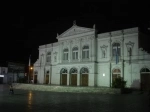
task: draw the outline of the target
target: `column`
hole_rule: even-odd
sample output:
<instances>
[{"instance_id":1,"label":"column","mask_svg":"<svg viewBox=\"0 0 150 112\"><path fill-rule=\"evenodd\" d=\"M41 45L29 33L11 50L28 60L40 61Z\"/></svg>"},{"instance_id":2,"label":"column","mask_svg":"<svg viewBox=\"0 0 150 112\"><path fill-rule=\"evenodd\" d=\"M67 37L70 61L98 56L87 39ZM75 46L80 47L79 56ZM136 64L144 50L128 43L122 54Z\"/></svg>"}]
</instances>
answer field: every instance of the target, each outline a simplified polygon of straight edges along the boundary
<instances>
[{"instance_id":1,"label":"column","mask_svg":"<svg viewBox=\"0 0 150 112\"><path fill-rule=\"evenodd\" d=\"M69 41L69 62L71 62L72 58L72 54L71 56L72 52L71 46L72 42L73 41Z\"/></svg>"},{"instance_id":2,"label":"column","mask_svg":"<svg viewBox=\"0 0 150 112\"><path fill-rule=\"evenodd\" d=\"M79 39L79 62L80 62L82 58L81 54L82 50L81 47L81 43L82 39Z\"/></svg>"},{"instance_id":3,"label":"column","mask_svg":"<svg viewBox=\"0 0 150 112\"><path fill-rule=\"evenodd\" d=\"M124 32L122 31L123 36L122 37L122 76L124 79Z\"/></svg>"},{"instance_id":4,"label":"column","mask_svg":"<svg viewBox=\"0 0 150 112\"><path fill-rule=\"evenodd\" d=\"M32 82L34 85L34 75L35 71L33 69L33 82ZM34 66L34 68L35 68L35 67Z\"/></svg>"},{"instance_id":5,"label":"column","mask_svg":"<svg viewBox=\"0 0 150 112\"><path fill-rule=\"evenodd\" d=\"M69 80L70 76L69 75L71 74L67 74L67 85L69 85Z\"/></svg>"},{"instance_id":6,"label":"column","mask_svg":"<svg viewBox=\"0 0 150 112\"><path fill-rule=\"evenodd\" d=\"M109 57L110 55L110 69L109 67L110 71L110 88L112 85L111 86L112 80L112 73L111 66L112 54L112 48L111 41L112 43L111 38L111 32L110 35L110 40L109 38L110 47L109 48L110 52Z\"/></svg>"},{"instance_id":7,"label":"column","mask_svg":"<svg viewBox=\"0 0 150 112\"><path fill-rule=\"evenodd\" d=\"M110 62L112 59L112 51L111 38L111 32L110 35L110 41L109 39L110 47Z\"/></svg>"},{"instance_id":8,"label":"column","mask_svg":"<svg viewBox=\"0 0 150 112\"><path fill-rule=\"evenodd\" d=\"M80 73L77 73L77 86L80 86Z\"/></svg>"},{"instance_id":9,"label":"column","mask_svg":"<svg viewBox=\"0 0 150 112\"><path fill-rule=\"evenodd\" d=\"M60 42L59 47L59 61L61 64L62 60L62 55L63 43Z\"/></svg>"},{"instance_id":10,"label":"column","mask_svg":"<svg viewBox=\"0 0 150 112\"><path fill-rule=\"evenodd\" d=\"M93 54L92 53L92 49L93 51L92 47L93 47L92 43L92 39L91 38L91 43L89 47L90 52L89 50L90 55L89 58L90 56L90 61L92 61Z\"/></svg>"},{"instance_id":11,"label":"column","mask_svg":"<svg viewBox=\"0 0 150 112\"><path fill-rule=\"evenodd\" d=\"M52 66L50 66L49 71L50 69L49 74L49 84L51 84L52 71Z\"/></svg>"},{"instance_id":12,"label":"column","mask_svg":"<svg viewBox=\"0 0 150 112\"><path fill-rule=\"evenodd\" d=\"M97 48L96 47L95 38L93 37L91 37L92 45L92 61L95 61L96 52L95 52Z\"/></svg>"}]
</instances>

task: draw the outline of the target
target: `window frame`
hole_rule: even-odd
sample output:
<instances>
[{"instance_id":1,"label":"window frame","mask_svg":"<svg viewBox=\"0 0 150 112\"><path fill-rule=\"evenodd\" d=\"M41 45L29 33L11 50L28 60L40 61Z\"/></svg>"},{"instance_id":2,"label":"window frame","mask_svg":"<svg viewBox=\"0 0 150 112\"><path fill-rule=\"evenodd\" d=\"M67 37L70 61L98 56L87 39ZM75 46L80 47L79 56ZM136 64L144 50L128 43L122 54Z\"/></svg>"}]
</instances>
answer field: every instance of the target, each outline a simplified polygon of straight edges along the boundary
<instances>
[{"instance_id":1,"label":"window frame","mask_svg":"<svg viewBox=\"0 0 150 112\"><path fill-rule=\"evenodd\" d=\"M66 61L68 60L69 56L69 49L67 48L66 47L63 51L63 60ZM65 51L66 50L68 51Z\"/></svg>"},{"instance_id":2,"label":"window frame","mask_svg":"<svg viewBox=\"0 0 150 112\"><path fill-rule=\"evenodd\" d=\"M73 47L72 52L72 60L78 60L78 47Z\"/></svg>"},{"instance_id":3,"label":"window frame","mask_svg":"<svg viewBox=\"0 0 150 112\"><path fill-rule=\"evenodd\" d=\"M48 52L46 56L46 61L47 63L51 62L51 52ZM49 55L49 53L50 53L50 54Z\"/></svg>"},{"instance_id":4,"label":"window frame","mask_svg":"<svg viewBox=\"0 0 150 112\"><path fill-rule=\"evenodd\" d=\"M89 49L89 45L84 45L82 49L82 59L89 59ZM87 46L88 48L86 48Z\"/></svg>"}]
</instances>

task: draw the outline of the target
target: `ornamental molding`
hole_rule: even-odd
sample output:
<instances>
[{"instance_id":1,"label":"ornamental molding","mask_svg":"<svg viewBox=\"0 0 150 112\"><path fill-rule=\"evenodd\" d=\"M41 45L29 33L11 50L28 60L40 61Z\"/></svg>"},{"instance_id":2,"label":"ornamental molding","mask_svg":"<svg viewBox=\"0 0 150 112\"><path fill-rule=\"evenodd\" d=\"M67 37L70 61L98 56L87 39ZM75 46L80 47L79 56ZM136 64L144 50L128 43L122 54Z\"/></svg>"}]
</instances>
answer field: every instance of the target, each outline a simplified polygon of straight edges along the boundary
<instances>
[{"instance_id":1,"label":"ornamental molding","mask_svg":"<svg viewBox=\"0 0 150 112\"><path fill-rule=\"evenodd\" d=\"M133 48L134 44L134 43L130 41L127 43L126 44L127 49L132 48Z\"/></svg>"},{"instance_id":2,"label":"ornamental molding","mask_svg":"<svg viewBox=\"0 0 150 112\"><path fill-rule=\"evenodd\" d=\"M106 58L107 54L107 47L109 46L104 45L103 46L99 46L101 47L102 57L102 58Z\"/></svg>"}]
</instances>

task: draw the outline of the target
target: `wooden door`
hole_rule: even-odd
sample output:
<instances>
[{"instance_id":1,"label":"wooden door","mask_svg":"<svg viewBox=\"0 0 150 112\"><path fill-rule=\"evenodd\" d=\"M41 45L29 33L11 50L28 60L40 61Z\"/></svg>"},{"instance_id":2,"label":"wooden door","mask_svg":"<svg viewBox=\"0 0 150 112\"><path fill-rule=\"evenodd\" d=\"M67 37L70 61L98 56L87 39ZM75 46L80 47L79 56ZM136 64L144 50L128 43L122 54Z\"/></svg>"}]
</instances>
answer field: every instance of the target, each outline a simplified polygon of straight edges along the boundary
<instances>
[{"instance_id":1,"label":"wooden door","mask_svg":"<svg viewBox=\"0 0 150 112\"><path fill-rule=\"evenodd\" d=\"M143 74L142 72L141 77L141 86L142 90L150 90L150 73Z\"/></svg>"},{"instance_id":2,"label":"wooden door","mask_svg":"<svg viewBox=\"0 0 150 112\"><path fill-rule=\"evenodd\" d=\"M37 81L37 75L34 75L34 82L36 85Z\"/></svg>"},{"instance_id":3,"label":"wooden door","mask_svg":"<svg viewBox=\"0 0 150 112\"><path fill-rule=\"evenodd\" d=\"M46 84L50 83L49 82L49 75L46 75Z\"/></svg>"},{"instance_id":4,"label":"wooden door","mask_svg":"<svg viewBox=\"0 0 150 112\"><path fill-rule=\"evenodd\" d=\"M62 78L61 82L62 80L61 84L63 85L67 85L67 74L62 74Z\"/></svg>"},{"instance_id":5,"label":"wooden door","mask_svg":"<svg viewBox=\"0 0 150 112\"><path fill-rule=\"evenodd\" d=\"M77 74L71 74L71 85L73 86L77 86Z\"/></svg>"},{"instance_id":6,"label":"wooden door","mask_svg":"<svg viewBox=\"0 0 150 112\"><path fill-rule=\"evenodd\" d=\"M82 86L88 86L88 74L82 74L82 79L81 77L82 81Z\"/></svg>"}]
</instances>

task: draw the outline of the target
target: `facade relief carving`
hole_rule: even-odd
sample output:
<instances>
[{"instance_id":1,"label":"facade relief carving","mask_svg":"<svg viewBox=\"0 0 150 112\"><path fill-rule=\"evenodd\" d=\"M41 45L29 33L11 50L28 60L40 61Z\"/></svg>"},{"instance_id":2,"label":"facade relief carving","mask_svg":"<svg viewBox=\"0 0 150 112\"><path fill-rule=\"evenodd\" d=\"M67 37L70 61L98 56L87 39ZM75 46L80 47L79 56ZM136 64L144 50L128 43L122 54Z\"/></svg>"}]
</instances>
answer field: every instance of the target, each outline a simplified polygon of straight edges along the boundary
<instances>
[{"instance_id":1,"label":"facade relief carving","mask_svg":"<svg viewBox=\"0 0 150 112\"><path fill-rule=\"evenodd\" d=\"M102 46L101 46L102 58L106 58L107 54L107 47L109 46L104 45Z\"/></svg>"},{"instance_id":2,"label":"facade relief carving","mask_svg":"<svg viewBox=\"0 0 150 112\"><path fill-rule=\"evenodd\" d=\"M132 54L132 52L134 44L134 43L130 41L127 43L126 44L128 55L129 56L133 55Z\"/></svg>"}]
</instances>

